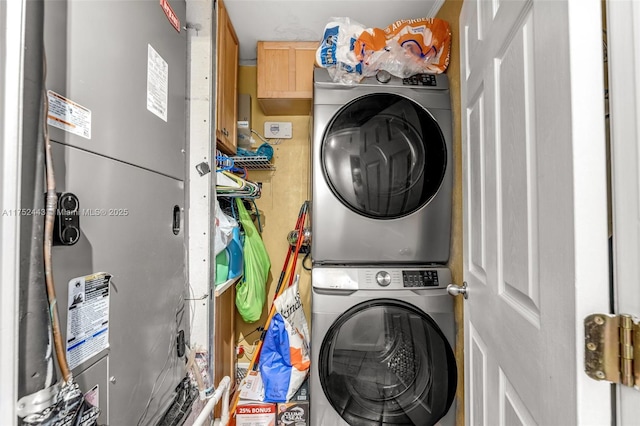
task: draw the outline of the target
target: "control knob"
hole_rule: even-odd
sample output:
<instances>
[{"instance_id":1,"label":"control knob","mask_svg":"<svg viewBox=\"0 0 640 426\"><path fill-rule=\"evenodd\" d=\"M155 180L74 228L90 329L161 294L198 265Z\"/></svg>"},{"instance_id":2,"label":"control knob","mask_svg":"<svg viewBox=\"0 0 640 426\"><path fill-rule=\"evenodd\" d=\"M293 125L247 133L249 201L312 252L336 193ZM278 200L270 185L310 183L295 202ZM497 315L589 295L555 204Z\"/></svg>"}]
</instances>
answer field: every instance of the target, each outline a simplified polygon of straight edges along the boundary
<instances>
[{"instance_id":1,"label":"control knob","mask_svg":"<svg viewBox=\"0 0 640 426\"><path fill-rule=\"evenodd\" d=\"M376 73L376 77L377 81L384 84L388 83L391 79L391 75L388 71L384 70L380 70Z\"/></svg>"},{"instance_id":2,"label":"control knob","mask_svg":"<svg viewBox=\"0 0 640 426\"><path fill-rule=\"evenodd\" d=\"M391 277L389 273L385 271L381 271L376 274L375 279L376 277L376 281L379 285L384 287L388 286L391 282Z\"/></svg>"}]
</instances>

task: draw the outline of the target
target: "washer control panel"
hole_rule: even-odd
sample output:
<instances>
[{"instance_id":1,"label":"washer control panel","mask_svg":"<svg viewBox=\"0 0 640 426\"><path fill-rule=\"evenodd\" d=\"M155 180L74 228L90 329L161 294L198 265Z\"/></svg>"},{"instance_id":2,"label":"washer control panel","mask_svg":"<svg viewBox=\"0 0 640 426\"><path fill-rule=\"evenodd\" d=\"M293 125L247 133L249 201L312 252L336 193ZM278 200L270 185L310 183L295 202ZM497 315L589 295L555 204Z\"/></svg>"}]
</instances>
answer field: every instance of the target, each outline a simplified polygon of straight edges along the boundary
<instances>
[{"instance_id":1,"label":"washer control panel","mask_svg":"<svg viewBox=\"0 0 640 426\"><path fill-rule=\"evenodd\" d=\"M402 271L403 283L403 287L437 287L439 284L438 276L438 272L434 270L412 270L410 271Z\"/></svg>"},{"instance_id":2,"label":"washer control panel","mask_svg":"<svg viewBox=\"0 0 640 426\"><path fill-rule=\"evenodd\" d=\"M407 78L403 78L402 83L403 85L422 86L437 86L436 80L436 76L433 74L417 74Z\"/></svg>"},{"instance_id":3,"label":"washer control panel","mask_svg":"<svg viewBox=\"0 0 640 426\"><path fill-rule=\"evenodd\" d=\"M316 289L355 291L360 290L370 290L382 292L409 291L421 294L425 291L441 289L446 292L446 287L451 281L451 273L448 268L437 266L407 266L400 268L390 265L371 267L315 267L312 279L312 286Z\"/></svg>"}]
</instances>

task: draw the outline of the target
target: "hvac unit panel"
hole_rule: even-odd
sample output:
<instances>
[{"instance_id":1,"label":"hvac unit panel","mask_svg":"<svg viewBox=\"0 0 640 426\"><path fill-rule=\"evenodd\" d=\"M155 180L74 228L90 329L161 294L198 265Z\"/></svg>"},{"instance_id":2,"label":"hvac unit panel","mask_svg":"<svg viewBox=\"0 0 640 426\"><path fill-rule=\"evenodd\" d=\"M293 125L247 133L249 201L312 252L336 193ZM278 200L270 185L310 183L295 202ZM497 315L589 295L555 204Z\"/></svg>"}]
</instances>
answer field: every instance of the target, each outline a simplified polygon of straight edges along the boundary
<instances>
[{"instance_id":1,"label":"hvac unit panel","mask_svg":"<svg viewBox=\"0 0 640 426\"><path fill-rule=\"evenodd\" d=\"M184 175L185 163L187 60L187 30L175 31L158 1L55 1L45 3L45 41L47 68L47 89L69 100L52 106L55 125L65 127L68 131L51 126L51 134L57 141L181 179ZM185 25L186 5L184 1L171 0L170 4L180 21L180 25ZM79 115L66 120L60 110L64 106L74 109Z\"/></svg>"},{"instance_id":2,"label":"hvac unit panel","mask_svg":"<svg viewBox=\"0 0 640 426\"><path fill-rule=\"evenodd\" d=\"M106 272L112 276L109 288L109 348L76 367L73 373L77 375L107 352L109 359L109 399L109 420L112 425L136 425L151 395L153 387L157 383L149 414L143 424L159 415L172 398L174 389L184 374L184 359L176 356L176 338L179 330L183 330L188 340L189 330L186 296L185 244L184 216L181 211L178 234L174 234L174 208L184 208L184 183L170 177L62 144L53 142L54 161L58 192L72 192L79 198L81 239L73 246L56 246L53 253L54 271L62 328L66 339L68 307L71 303L68 290L70 280L99 272Z\"/></svg>"}]
</instances>

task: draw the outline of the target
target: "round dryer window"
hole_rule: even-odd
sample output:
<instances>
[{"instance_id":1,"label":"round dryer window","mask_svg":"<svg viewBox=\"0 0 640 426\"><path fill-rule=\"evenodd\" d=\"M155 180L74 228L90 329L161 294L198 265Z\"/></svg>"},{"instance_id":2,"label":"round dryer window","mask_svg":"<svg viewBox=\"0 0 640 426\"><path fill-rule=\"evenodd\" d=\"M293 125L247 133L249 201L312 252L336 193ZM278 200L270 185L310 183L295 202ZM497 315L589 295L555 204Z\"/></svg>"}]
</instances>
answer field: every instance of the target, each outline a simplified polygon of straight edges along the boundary
<instances>
[{"instance_id":1,"label":"round dryer window","mask_svg":"<svg viewBox=\"0 0 640 426\"><path fill-rule=\"evenodd\" d=\"M325 395L333 407L348 424L361 426L404 425L433 425L447 413L454 399L457 375L455 358L450 345L433 319L422 311L407 303L390 299L376 299L357 305L340 316L328 331L322 343L318 364L321 385Z\"/></svg>"},{"instance_id":2,"label":"round dryer window","mask_svg":"<svg viewBox=\"0 0 640 426\"><path fill-rule=\"evenodd\" d=\"M322 164L325 176L332 190L342 203L359 214L376 219L391 219L409 215L424 206L437 192L443 180L447 163L446 143L437 122L425 109L415 102L401 95L376 93L361 97L351 102L338 111L327 127L322 145Z\"/></svg>"}]
</instances>

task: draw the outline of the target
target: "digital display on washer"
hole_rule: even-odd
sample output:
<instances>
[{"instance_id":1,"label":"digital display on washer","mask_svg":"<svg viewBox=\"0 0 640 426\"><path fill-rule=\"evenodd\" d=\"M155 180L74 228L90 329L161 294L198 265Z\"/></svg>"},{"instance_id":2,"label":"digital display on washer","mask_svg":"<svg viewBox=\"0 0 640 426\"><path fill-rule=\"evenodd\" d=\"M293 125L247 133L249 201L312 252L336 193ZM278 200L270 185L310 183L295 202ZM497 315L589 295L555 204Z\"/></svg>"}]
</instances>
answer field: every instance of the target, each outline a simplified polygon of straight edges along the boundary
<instances>
[{"instance_id":1,"label":"digital display on washer","mask_svg":"<svg viewBox=\"0 0 640 426\"><path fill-rule=\"evenodd\" d=\"M402 271L403 277L403 287L437 287L439 284L437 271L427 270L419 270L417 271Z\"/></svg>"},{"instance_id":2,"label":"digital display on washer","mask_svg":"<svg viewBox=\"0 0 640 426\"><path fill-rule=\"evenodd\" d=\"M436 79L435 75L431 74L417 74L407 78L403 78L403 85L411 85L432 86L437 86Z\"/></svg>"}]
</instances>

